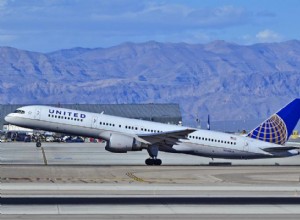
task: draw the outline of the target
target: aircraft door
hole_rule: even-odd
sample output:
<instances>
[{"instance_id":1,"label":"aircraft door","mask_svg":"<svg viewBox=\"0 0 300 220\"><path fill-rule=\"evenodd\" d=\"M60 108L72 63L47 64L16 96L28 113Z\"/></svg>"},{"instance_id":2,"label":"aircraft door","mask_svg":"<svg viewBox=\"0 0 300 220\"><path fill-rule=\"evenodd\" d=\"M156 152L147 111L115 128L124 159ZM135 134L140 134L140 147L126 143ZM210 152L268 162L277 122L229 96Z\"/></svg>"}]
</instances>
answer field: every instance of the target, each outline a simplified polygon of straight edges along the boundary
<instances>
[{"instance_id":1,"label":"aircraft door","mask_svg":"<svg viewBox=\"0 0 300 220\"><path fill-rule=\"evenodd\" d=\"M38 119L39 120L41 116L41 111L38 107L36 110L35 108L34 119Z\"/></svg>"},{"instance_id":2,"label":"aircraft door","mask_svg":"<svg viewBox=\"0 0 300 220\"><path fill-rule=\"evenodd\" d=\"M246 140L244 143L244 149L242 150L246 151L249 151L249 144Z\"/></svg>"},{"instance_id":3,"label":"aircraft door","mask_svg":"<svg viewBox=\"0 0 300 220\"><path fill-rule=\"evenodd\" d=\"M98 121L98 117L97 116L93 116L92 119L92 123L91 127L93 128L97 128Z\"/></svg>"}]
</instances>

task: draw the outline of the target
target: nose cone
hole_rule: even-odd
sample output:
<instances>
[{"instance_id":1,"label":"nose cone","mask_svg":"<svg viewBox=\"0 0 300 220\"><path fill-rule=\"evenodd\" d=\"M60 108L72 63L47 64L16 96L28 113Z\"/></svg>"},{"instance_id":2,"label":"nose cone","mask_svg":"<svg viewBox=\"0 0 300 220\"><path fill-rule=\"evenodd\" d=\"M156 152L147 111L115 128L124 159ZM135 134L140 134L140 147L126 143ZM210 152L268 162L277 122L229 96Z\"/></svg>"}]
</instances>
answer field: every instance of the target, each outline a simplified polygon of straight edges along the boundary
<instances>
[{"instance_id":1,"label":"nose cone","mask_svg":"<svg viewBox=\"0 0 300 220\"><path fill-rule=\"evenodd\" d=\"M7 114L9 115L5 116L5 118L4 118L6 122L11 123L12 123L12 118L11 114Z\"/></svg>"}]
</instances>

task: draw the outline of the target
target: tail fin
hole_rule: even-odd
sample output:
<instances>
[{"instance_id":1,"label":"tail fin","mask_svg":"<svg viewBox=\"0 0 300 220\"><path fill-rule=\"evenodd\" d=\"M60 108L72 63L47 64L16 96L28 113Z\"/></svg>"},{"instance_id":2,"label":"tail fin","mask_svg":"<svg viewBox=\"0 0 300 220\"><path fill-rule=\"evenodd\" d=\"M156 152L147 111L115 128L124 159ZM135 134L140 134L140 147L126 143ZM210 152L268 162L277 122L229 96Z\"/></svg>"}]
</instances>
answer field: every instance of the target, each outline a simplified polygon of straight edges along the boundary
<instances>
[{"instance_id":1,"label":"tail fin","mask_svg":"<svg viewBox=\"0 0 300 220\"><path fill-rule=\"evenodd\" d=\"M277 144L284 145L287 140L292 133L299 120L300 116L300 98L295 99L265 121L256 128L251 131L247 136L256 139L268 142Z\"/></svg>"}]
</instances>

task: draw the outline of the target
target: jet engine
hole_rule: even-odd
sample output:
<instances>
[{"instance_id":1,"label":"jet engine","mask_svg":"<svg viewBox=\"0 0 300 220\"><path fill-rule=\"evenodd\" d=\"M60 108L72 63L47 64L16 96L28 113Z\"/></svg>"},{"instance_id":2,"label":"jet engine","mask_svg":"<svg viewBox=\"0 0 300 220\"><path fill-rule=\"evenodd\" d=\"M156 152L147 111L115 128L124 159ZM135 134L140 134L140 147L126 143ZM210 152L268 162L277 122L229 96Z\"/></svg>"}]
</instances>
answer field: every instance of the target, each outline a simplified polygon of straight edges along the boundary
<instances>
[{"instance_id":1,"label":"jet engine","mask_svg":"<svg viewBox=\"0 0 300 220\"><path fill-rule=\"evenodd\" d=\"M138 151L142 150L142 143L138 141L133 137L128 136L119 134L112 134L109 140L106 145L105 149L110 152L119 153L127 153L127 151Z\"/></svg>"}]
</instances>

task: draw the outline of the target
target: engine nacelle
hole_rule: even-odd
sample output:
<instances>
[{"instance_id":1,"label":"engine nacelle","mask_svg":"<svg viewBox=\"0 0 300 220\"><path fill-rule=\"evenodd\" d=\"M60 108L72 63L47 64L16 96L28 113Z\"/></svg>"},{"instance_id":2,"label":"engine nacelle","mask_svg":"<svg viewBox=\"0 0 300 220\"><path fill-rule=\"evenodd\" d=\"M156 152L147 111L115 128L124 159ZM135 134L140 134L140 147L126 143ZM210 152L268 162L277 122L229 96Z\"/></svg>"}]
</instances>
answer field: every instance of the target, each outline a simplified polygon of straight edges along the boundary
<instances>
[{"instance_id":1,"label":"engine nacelle","mask_svg":"<svg viewBox=\"0 0 300 220\"><path fill-rule=\"evenodd\" d=\"M127 153L127 151L138 151L142 150L142 143L138 141L133 137L128 136L120 134L112 134L105 148L108 151L116 153Z\"/></svg>"}]
</instances>

